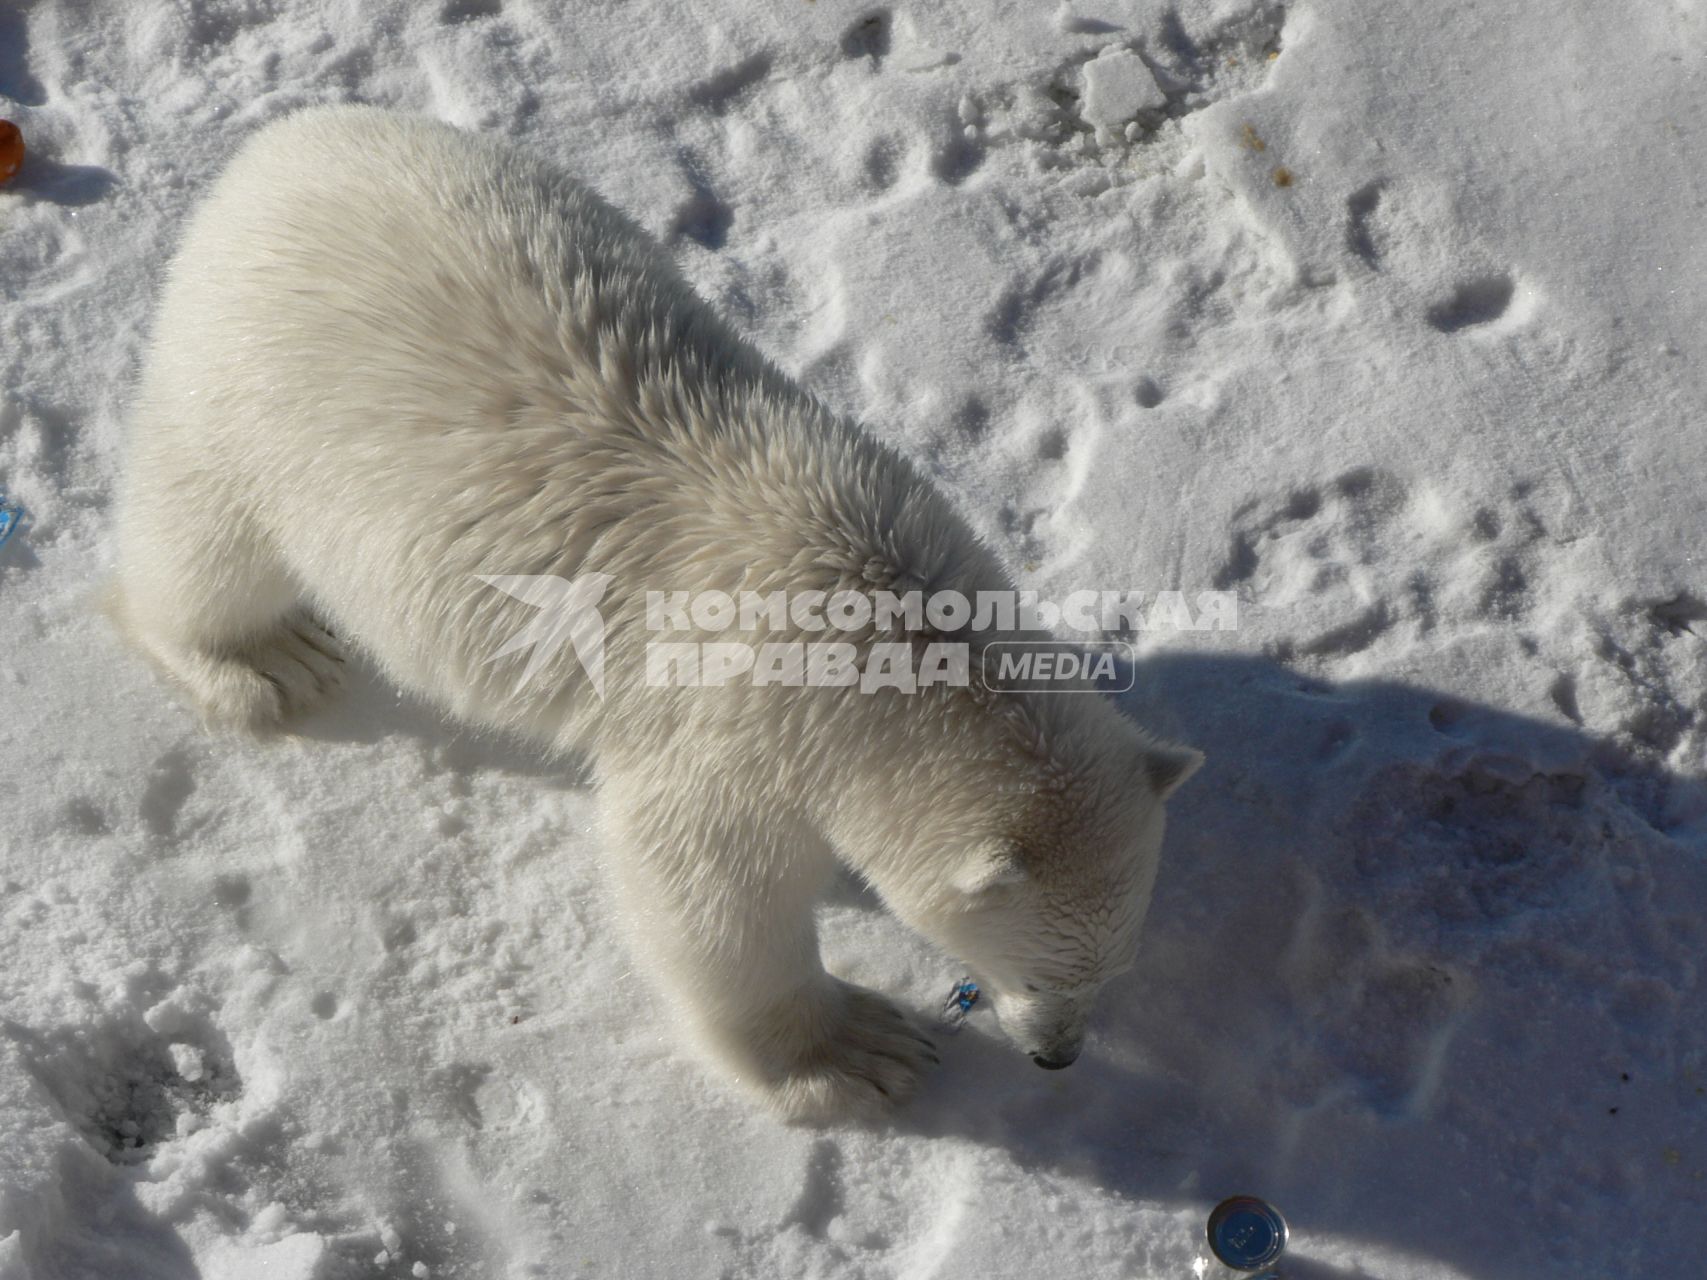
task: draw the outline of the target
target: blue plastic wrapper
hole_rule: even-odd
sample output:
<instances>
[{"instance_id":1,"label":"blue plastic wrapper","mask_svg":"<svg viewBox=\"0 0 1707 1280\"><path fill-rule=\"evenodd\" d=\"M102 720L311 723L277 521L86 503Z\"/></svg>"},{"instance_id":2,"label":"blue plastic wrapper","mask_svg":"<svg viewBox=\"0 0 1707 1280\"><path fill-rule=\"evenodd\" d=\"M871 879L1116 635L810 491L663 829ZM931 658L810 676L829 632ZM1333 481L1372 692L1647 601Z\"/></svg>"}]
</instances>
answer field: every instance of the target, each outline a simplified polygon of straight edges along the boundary
<instances>
[{"instance_id":1,"label":"blue plastic wrapper","mask_svg":"<svg viewBox=\"0 0 1707 1280\"><path fill-rule=\"evenodd\" d=\"M958 1032L980 999L980 992L977 984L967 977L958 982L951 991L943 1007L940 1017L942 1029L950 1035Z\"/></svg>"},{"instance_id":2,"label":"blue plastic wrapper","mask_svg":"<svg viewBox=\"0 0 1707 1280\"><path fill-rule=\"evenodd\" d=\"M4 492L0 490L0 549L2 549L21 524L24 517L24 509L20 504L8 500Z\"/></svg>"}]
</instances>

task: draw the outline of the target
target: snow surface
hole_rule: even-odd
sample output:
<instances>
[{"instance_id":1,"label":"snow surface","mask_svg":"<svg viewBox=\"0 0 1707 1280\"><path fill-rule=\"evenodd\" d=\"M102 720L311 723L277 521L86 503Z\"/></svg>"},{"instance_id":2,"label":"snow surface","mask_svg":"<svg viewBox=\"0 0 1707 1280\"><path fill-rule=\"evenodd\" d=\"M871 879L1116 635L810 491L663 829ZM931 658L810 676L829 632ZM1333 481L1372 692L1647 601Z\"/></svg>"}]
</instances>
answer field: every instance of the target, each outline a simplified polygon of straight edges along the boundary
<instances>
[{"instance_id":1,"label":"snow surface","mask_svg":"<svg viewBox=\"0 0 1707 1280\"><path fill-rule=\"evenodd\" d=\"M1702 563L1707 287L1707 8L1698 0L1550 5L1183 0L1179 3L648 3L29 0L0 8L0 114L19 122L33 151L0 200L0 483L32 516L0 557L0 1274L5 1280L533 1276L1114 1277L1198 1275L1205 1211L1226 1193L1263 1194L1292 1217L1294 1280L1697 1275L1707 1194L1707 571ZM271 746L208 736L94 615L127 394L175 230L226 154L260 123L309 102L374 100L515 138L577 170L673 246L694 282L809 387L922 461L1039 590L1229 587L1243 601L1239 632L1146 634L1137 712L1210 755L1178 802L1139 971L1110 992L1081 1065L1040 1074L975 1013L923 1097L880 1130L778 1128L687 1060L612 930L589 791L563 766L461 732L359 671L349 700ZM960 974L849 883L824 912L828 954L839 971L931 1009ZM1113 130L1081 99L1091 59L1137 90L1135 52L1165 101Z\"/></svg>"}]
</instances>

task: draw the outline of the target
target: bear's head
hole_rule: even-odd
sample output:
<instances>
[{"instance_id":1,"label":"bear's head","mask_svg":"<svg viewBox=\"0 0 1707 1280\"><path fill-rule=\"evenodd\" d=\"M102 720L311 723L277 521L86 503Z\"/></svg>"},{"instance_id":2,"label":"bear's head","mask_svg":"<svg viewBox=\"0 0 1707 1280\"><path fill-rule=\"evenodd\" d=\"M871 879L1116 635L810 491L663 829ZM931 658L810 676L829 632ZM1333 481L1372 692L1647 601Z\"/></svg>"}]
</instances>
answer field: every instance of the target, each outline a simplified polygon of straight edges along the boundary
<instances>
[{"instance_id":1,"label":"bear's head","mask_svg":"<svg viewBox=\"0 0 1707 1280\"><path fill-rule=\"evenodd\" d=\"M957 715L960 757L916 758L893 808L912 819L903 831L878 818L866 831L886 837L860 867L895 914L960 960L991 998L1005 1033L1040 1066L1054 1070L1071 1064L1079 1054L1094 999L1103 985L1133 965L1158 866L1166 800L1202 763L1198 751L1151 740L1096 694L1028 699L1029 706L984 707L975 730Z\"/></svg>"}]
</instances>

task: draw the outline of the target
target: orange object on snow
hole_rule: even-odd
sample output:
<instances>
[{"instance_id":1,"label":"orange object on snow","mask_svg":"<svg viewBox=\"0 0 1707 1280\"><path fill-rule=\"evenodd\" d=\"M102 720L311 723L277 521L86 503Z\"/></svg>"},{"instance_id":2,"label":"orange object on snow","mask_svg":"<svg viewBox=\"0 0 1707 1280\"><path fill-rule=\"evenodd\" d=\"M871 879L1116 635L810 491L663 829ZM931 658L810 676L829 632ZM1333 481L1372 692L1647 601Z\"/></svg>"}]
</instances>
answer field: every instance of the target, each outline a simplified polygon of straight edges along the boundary
<instances>
[{"instance_id":1,"label":"orange object on snow","mask_svg":"<svg viewBox=\"0 0 1707 1280\"><path fill-rule=\"evenodd\" d=\"M25 149L22 134L17 125L10 121L0 119L0 183L4 183L14 176L22 165L25 153Z\"/></svg>"}]
</instances>

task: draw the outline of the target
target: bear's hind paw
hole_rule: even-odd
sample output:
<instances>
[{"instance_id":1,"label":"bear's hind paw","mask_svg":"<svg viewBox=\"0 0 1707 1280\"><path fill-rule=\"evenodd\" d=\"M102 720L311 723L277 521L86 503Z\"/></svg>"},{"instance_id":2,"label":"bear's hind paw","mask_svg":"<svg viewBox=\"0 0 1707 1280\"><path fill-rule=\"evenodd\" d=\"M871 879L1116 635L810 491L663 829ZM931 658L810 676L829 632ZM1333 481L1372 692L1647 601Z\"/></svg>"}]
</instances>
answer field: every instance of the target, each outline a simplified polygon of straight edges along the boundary
<instances>
[{"instance_id":1,"label":"bear's hind paw","mask_svg":"<svg viewBox=\"0 0 1707 1280\"><path fill-rule=\"evenodd\" d=\"M214 651L141 637L142 643L186 692L210 725L265 733L317 707L342 687L344 659L336 639L303 611L295 611L260 636Z\"/></svg>"}]
</instances>

